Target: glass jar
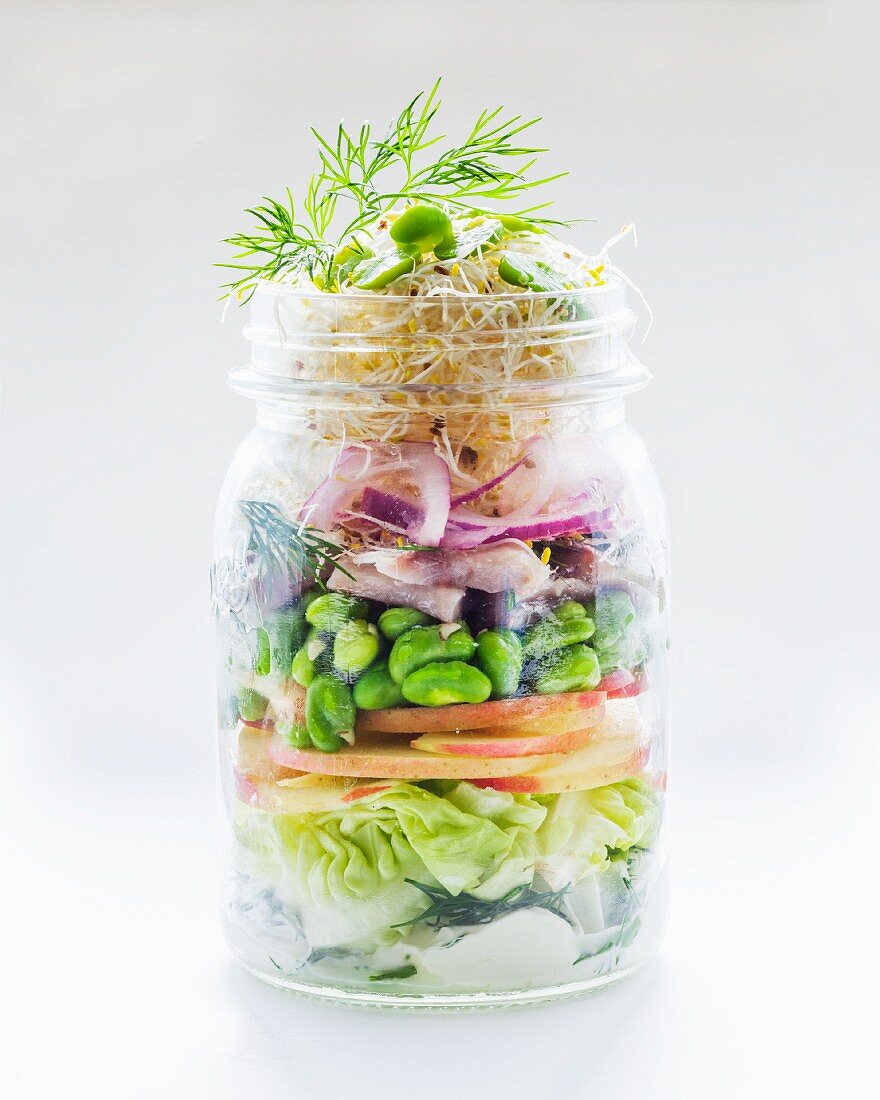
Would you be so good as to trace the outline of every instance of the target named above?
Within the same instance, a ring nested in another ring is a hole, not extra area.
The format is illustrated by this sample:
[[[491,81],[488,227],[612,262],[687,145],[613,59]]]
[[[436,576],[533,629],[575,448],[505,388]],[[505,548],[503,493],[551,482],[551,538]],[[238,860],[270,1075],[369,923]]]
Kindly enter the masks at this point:
[[[635,318],[620,280],[562,294],[423,296],[306,293],[262,283],[250,304],[251,362],[231,373],[231,388],[256,400],[257,423],[234,457],[218,509],[212,590],[218,630],[220,768],[228,824],[228,878],[221,911],[231,949],[247,969],[278,986],[348,1001],[403,1005],[453,1006],[532,1001],[597,988],[639,967],[656,947],[665,921],[665,801],[668,718],[667,539],[660,492],[645,447],[625,423],[623,399],[650,378],[627,348]]]

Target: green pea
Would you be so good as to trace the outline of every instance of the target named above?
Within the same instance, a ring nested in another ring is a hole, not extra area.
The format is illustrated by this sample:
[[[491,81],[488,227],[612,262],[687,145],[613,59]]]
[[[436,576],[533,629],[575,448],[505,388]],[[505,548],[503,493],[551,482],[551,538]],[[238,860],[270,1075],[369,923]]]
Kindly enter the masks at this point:
[[[398,607],[392,607],[383,612],[378,619],[378,627],[382,634],[390,641],[395,641],[413,627],[432,624],[436,622],[434,618],[414,608]]]
[[[478,248],[483,248],[498,240],[503,235],[503,227],[500,221],[496,219],[487,219],[476,225],[440,242],[435,246],[434,251],[438,259],[449,259],[454,257],[458,259],[464,259],[476,252]]]
[[[237,702],[238,713],[242,720],[249,722],[257,722],[263,720],[268,707],[268,700],[252,689],[245,687],[239,691]]]
[[[512,631],[502,628],[483,631],[476,639],[476,661],[480,668],[490,681],[492,688],[492,698],[501,698],[514,694],[518,686],[523,666],[523,648],[519,637]]]
[[[575,644],[563,648],[550,655],[543,664],[535,682],[535,689],[538,694],[553,694],[592,690],[600,681],[602,674],[598,657],[590,647],[582,644]]]
[[[315,747],[324,752],[335,752],[340,750],[346,742],[352,740],[355,721],[355,709],[350,688],[342,681],[330,675],[320,674],[312,680],[306,691],[305,714],[308,733]]]
[[[358,262],[351,270],[349,276],[351,283],[362,289],[380,289],[406,273],[413,271],[417,260],[418,252],[400,248],[384,252]]]
[[[306,620],[320,630],[335,633],[347,622],[356,619],[365,619],[368,614],[368,606],[365,601],[343,593],[332,592],[322,594],[311,602],[306,611]]]
[[[254,669],[257,675],[265,676],[269,674],[271,670],[271,647],[269,633],[261,627],[256,630],[256,654],[254,664]]]
[[[446,661],[469,661],[475,652],[475,643],[468,629],[460,624],[441,624],[437,626],[419,626],[412,628],[395,641],[389,657],[389,673],[399,685],[414,671],[431,662]]]
[[[382,662],[367,670],[353,686],[353,699],[356,707],[365,710],[374,710],[400,706],[406,701],[399,685],[391,678],[386,661]]]
[[[591,637],[595,629],[593,621],[585,616],[561,619],[552,612],[524,633],[523,648],[526,659],[532,659],[546,655],[560,648],[583,642]]]
[[[369,624],[363,619],[356,619],[343,624],[336,635],[333,645],[333,665],[341,672],[355,675],[363,671],[379,656],[380,642],[376,626]]]
[[[477,668],[458,660],[428,663],[405,677],[401,687],[402,693],[409,702],[425,706],[442,706],[459,703],[480,703],[489,698],[492,688],[490,680]]]
[[[306,725],[302,723],[288,720],[276,720],[276,730],[283,740],[292,746],[299,749],[308,749],[313,745]]]
[[[423,204],[418,204],[409,208],[393,221],[389,231],[393,240],[402,245],[417,246],[422,253],[431,252],[437,244],[452,236],[452,223],[446,213],[437,207]]]
[[[596,639],[595,644],[597,648],[609,648],[619,643],[628,632],[636,617],[635,607],[628,593],[618,590],[608,590],[597,595],[595,609]]]

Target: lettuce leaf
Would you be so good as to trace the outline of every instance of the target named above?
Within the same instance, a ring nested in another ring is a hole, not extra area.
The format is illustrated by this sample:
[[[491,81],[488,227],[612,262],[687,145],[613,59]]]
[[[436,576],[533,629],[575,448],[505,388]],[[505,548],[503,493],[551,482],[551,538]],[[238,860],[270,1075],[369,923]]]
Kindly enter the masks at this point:
[[[335,812],[294,815],[272,814],[238,805],[237,835],[253,873],[271,882],[283,903],[297,915],[313,947],[346,946],[368,950],[398,940],[403,933],[397,927],[425,910],[425,898],[407,879],[443,888],[455,896],[463,892],[491,901],[532,880],[537,870],[552,883],[574,882],[607,861],[609,849],[624,851],[646,836],[654,816],[654,795],[645,784],[631,780],[595,790],[540,798],[479,788],[465,782],[427,788],[404,784]]]

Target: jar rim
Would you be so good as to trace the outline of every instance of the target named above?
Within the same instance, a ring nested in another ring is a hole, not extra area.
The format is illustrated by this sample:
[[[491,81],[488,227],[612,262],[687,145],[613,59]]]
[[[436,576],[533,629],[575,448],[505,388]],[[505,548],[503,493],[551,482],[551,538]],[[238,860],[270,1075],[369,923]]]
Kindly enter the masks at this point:
[[[566,290],[484,294],[385,295],[366,292],[339,294],[263,281],[250,301],[250,322],[243,331],[251,346],[250,364],[231,370],[228,382],[234,391],[258,400],[307,402],[311,407],[342,408],[361,401],[375,408],[399,406],[408,402],[425,409],[431,400],[446,408],[484,407],[488,399],[522,407],[601,401],[626,395],[644,386],[652,376],[629,349],[628,340],[638,317],[627,301],[624,281],[612,275],[603,285]],[[376,379],[377,362],[383,376]]]

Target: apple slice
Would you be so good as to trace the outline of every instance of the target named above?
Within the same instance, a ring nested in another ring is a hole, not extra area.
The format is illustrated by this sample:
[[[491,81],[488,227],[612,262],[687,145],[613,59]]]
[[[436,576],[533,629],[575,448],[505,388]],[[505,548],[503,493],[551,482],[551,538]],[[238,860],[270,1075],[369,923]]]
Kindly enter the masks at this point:
[[[308,774],[284,779],[272,780],[235,768],[236,791],[240,800],[250,806],[270,812],[293,814],[324,812],[341,808],[359,799],[373,797],[398,785],[399,781],[365,784],[345,777]]]
[[[620,700],[608,705],[608,715],[602,725],[594,729],[590,740],[584,747],[566,756],[559,762],[548,766],[542,762],[527,773],[473,780],[476,785],[516,793],[550,794],[589,789],[618,781],[642,770],[646,762],[650,746],[644,739],[645,734],[636,704],[628,700]]]
[[[517,757],[569,752],[582,748],[590,741],[595,726],[590,726],[579,729],[561,730],[555,729],[541,733],[520,733],[516,728],[505,731],[481,731],[477,733],[430,733],[422,735],[411,742],[412,747],[425,752],[482,757]],[[601,710],[596,711],[596,722],[601,721]]]
[[[597,692],[580,692],[551,695],[537,695],[472,704],[457,704],[440,707],[405,707],[357,712],[356,733],[414,734],[520,726],[527,723],[532,725],[530,732],[539,731],[568,717],[577,722],[576,728],[584,727],[583,713],[592,711],[604,701],[604,694]]]
[[[401,744],[399,740],[371,738],[335,753],[323,753],[314,749],[302,750],[291,747],[276,735],[267,740],[270,759],[277,765],[302,771],[341,776],[411,779],[417,780],[434,778],[467,779],[514,775],[534,768],[539,760],[547,767],[562,760],[561,754],[551,754],[539,757],[481,758],[447,755],[432,755]]]

